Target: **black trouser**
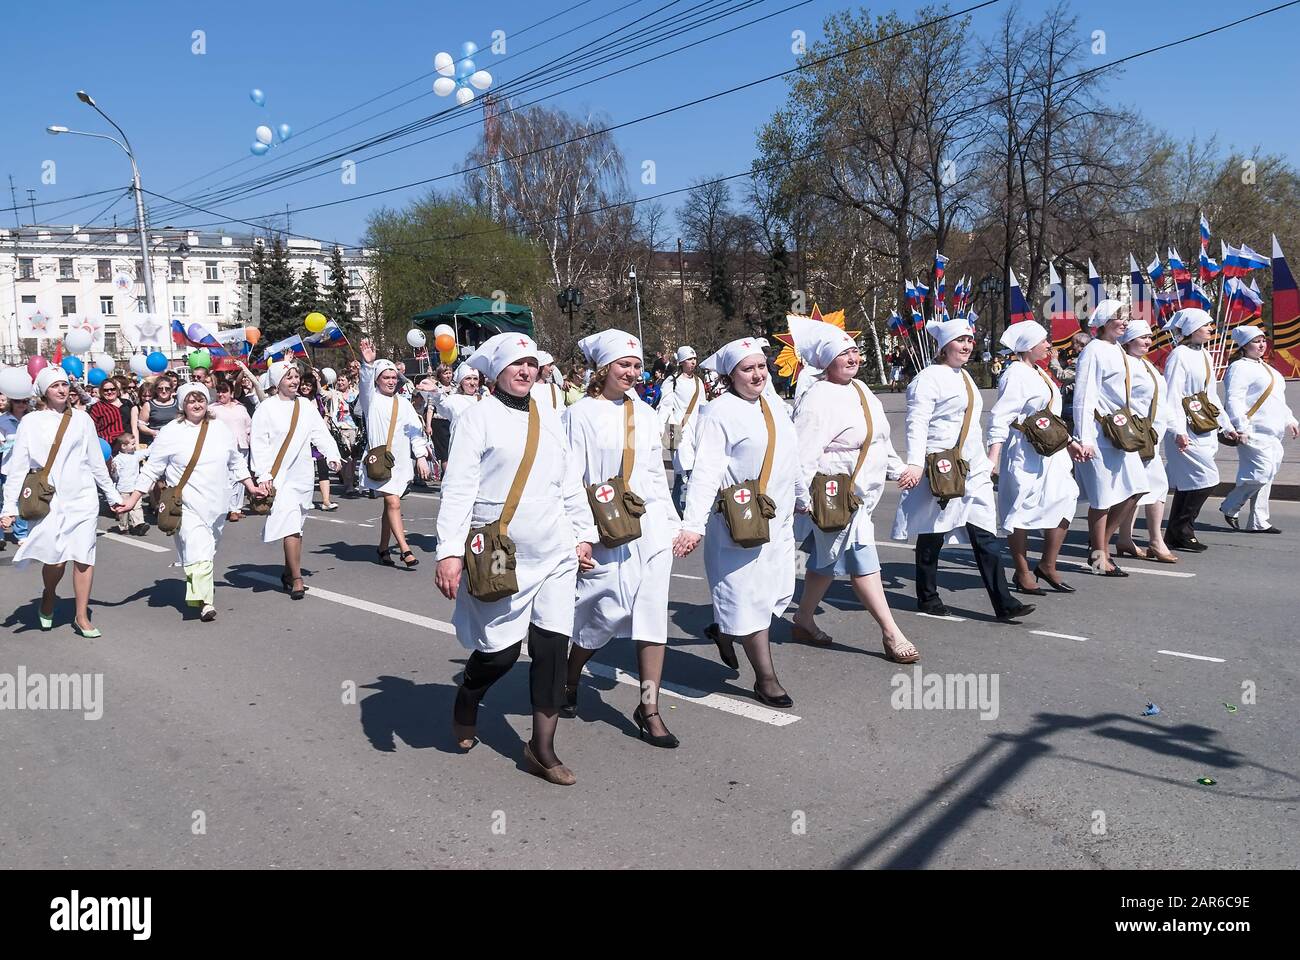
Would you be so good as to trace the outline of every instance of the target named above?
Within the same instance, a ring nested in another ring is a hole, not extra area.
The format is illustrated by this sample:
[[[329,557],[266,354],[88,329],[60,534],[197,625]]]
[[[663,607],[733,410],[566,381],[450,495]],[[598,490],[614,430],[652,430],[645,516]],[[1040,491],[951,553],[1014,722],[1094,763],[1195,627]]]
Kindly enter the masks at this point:
[[[995,535],[968,523],[966,529],[973,548],[976,562],[996,615],[1000,615],[1018,605],[1012,596],[1001,564],[1000,551],[1001,542]],[[940,602],[937,587],[938,562],[945,534],[928,533],[918,535],[916,551],[917,604],[922,607]]]
[[[530,624],[528,638],[530,665],[530,697],[534,710],[556,710],[564,701],[564,686],[567,674],[568,637]],[[472,652],[467,662],[461,688],[457,695],[454,712],[457,723],[472,725],[476,722],[478,704],[491,686],[513,667],[521,653],[522,642],[495,653]]]
[[[1175,491],[1172,498],[1169,518],[1166,529],[1166,541],[1172,545],[1181,545],[1195,538],[1194,523],[1212,491],[1212,486],[1188,491]]]

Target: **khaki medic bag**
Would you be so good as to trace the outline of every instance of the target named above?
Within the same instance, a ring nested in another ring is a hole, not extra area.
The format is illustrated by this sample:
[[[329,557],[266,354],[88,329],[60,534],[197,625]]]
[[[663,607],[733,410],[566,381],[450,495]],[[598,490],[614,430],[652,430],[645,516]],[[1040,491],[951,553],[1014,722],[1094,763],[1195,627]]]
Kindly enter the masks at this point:
[[[1094,416],[1099,423],[1103,434],[1113,447],[1124,452],[1141,452],[1147,444],[1149,425],[1147,420],[1136,414],[1130,409],[1131,395],[1131,379],[1128,359],[1126,354],[1123,358],[1125,367],[1125,401],[1122,407],[1104,416],[1094,409]]]
[[[516,570],[515,546],[508,536],[508,526],[516,511],[535,458],[539,440],[540,418],[536,401],[530,397],[528,408],[528,427],[524,452],[498,519],[482,527],[471,528],[466,540],[465,567],[470,595],[481,602],[491,602],[510,597],[519,591]]]
[[[277,454],[270,472],[269,478],[273,483],[282,465],[298,422],[300,406],[300,400],[296,397],[288,431]],[[265,516],[270,514],[274,503],[276,492],[273,490],[265,496],[250,495],[248,513],[255,516]]]
[[[717,502],[717,509],[723,516],[733,541],[741,547],[758,547],[770,541],[769,521],[777,516],[775,504],[766,492],[773,464],[776,439],[776,430],[773,416],[765,398],[760,396],[759,401],[767,432],[767,445],[759,479],[740,482],[721,490]]]
[[[1036,365],[1030,365],[1049,387],[1049,401],[1046,407],[1017,423],[1012,423],[1012,427],[1020,431],[1036,452],[1042,457],[1049,457],[1068,446],[1070,439],[1070,432],[1064,420],[1051,411],[1053,391],[1053,383]]]
[[[1199,436],[1218,431],[1217,419],[1221,410],[1209,399],[1209,392],[1214,381],[1208,354],[1202,347],[1202,354],[1206,371],[1206,379],[1205,388],[1191,396],[1182,398],[1182,403],[1191,431]]]
[[[819,472],[814,475],[810,491],[812,520],[824,532],[836,532],[848,526],[861,502],[855,491],[856,479],[867,457],[873,438],[873,420],[865,393],[854,381],[850,384],[859,397],[866,423],[866,437],[852,474],[839,473],[830,475]]]
[[[195,447],[191,457],[177,484],[171,487],[163,487],[160,494],[157,512],[157,525],[160,531],[169,536],[174,535],[180,528],[183,508],[182,501],[182,493],[201,455],[208,427],[209,421],[206,416],[201,423]]]
[[[71,418],[72,409],[70,405],[65,409],[44,467],[38,471],[34,470],[27,472],[18,501],[18,510],[20,518],[28,522],[35,522],[44,519],[48,514],[55,490],[49,479],[49,472],[55,461]]]
[[[961,455],[968,434],[973,408],[974,396],[972,382],[965,370],[961,371],[967,394],[967,404],[960,433],[955,447],[927,455],[925,462],[925,473],[933,495],[939,500],[940,509],[944,509],[950,500],[963,498],[965,491],[965,481],[969,471],[969,463]]]
[[[618,547],[641,537],[640,517],[646,513],[645,501],[628,488],[635,462],[634,400],[627,396],[624,400],[624,444],[619,474],[608,480],[590,485],[585,489],[597,528],[601,545],[607,547]]]
[[[393,397],[393,403],[387,437],[385,445],[369,449],[365,459],[365,467],[368,478],[373,482],[382,483],[389,481],[392,476],[392,469],[395,463],[395,459],[391,451],[399,412],[399,396],[395,393]]]

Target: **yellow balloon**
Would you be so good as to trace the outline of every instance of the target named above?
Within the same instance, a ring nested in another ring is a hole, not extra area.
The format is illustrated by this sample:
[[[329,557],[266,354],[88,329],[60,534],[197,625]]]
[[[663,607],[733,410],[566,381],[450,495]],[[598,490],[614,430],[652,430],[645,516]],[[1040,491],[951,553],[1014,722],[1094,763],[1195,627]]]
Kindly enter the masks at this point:
[[[327,321],[326,317],[322,314],[318,312],[314,312],[307,315],[304,324],[307,330],[313,333],[321,333],[325,328]]]
[[[453,345],[451,349],[439,352],[440,359],[443,364],[450,365],[454,363],[458,356],[458,346]]]

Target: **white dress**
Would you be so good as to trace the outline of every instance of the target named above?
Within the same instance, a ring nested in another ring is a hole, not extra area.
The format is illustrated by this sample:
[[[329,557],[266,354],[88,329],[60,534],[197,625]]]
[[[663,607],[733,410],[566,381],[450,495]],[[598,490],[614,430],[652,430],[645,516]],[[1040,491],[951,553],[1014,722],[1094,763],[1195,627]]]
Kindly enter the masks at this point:
[[[567,443],[558,417],[541,412],[539,445],[508,535],[516,547],[516,574],[519,590],[512,597],[483,603],[469,594],[467,576],[461,579],[452,620],[462,646],[490,653],[507,649],[527,637],[529,624],[568,636],[572,636],[578,541],[592,542],[596,536],[584,491],[566,470]],[[437,521],[437,560],[464,556],[469,531],[498,519],[524,452],[529,414],[508,408],[494,397],[486,397],[454,422],[449,461],[442,485],[442,499]]]
[[[29,535],[14,555],[13,565],[19,569],[28,562],[55,564],[70,561],[92,565],[95,561],[99,501],[96,488],[114,505],[123,502],[108,472],[92,418],[82,411],[74,410],[48,478],[55,489],[46,518],[31,524]],[[41,469],[48,458],[62,415],[51,410],[28,412],[19,423],[12,448],[6,460],[2,516],[18,516],[18,502],[28,470]]]
[[[1298,422],[1286,402],[1286,384],[1282,375],[1269,364],[1257,359],[1242,358],[1230,364],[1224,381],[1225,411],[1234,428],[1243,438],[1236,448],[1239,460],[1236,483],[1270,484],[1276,476],[1283,459],[1283,442],[1288,427]],[[1274,388],[1255,414],[1247,418],[1246,414],[1260,398],[1271,382]]]
[[[431,446],[423,431],[423,424],[411,401],[397,393],[398,420],[390,450],[394,460],[390,478],[382,482],[371,480],[363,467],[361,474],[364,489],[376,491],[383,494],[402,495],[415,476],[414,458],[431,456]],[[393,410],[393,397],[385,396],[374,388],[374,368],[368,364],[363,364],[361,372],[360,407],[365,418],[368,449],[382,446],[388,441],[388,433]]]
[[[665,384],[658,411],[662,429],[669,426],[683,427],[679,432],[677,449],[673,453],[673,468],[675,473],[689,472],[694,468],[695,460],[696,430],[702,412],[708,404],[706,388],[700,376],[673,375]],[[688,418],[686,412],[694,398],[698,398]]]
[[[980,427],[983,405],[981,393],[972,382],[973,404],[967,436],[961,452],[969,467],[963,498],[951,500],[941,508],[924,473],[926,454],[950,449],[957,444],[967,405],[966,372],[942,363],[926,366],[911,382],[907,390],[906,439],[906,465],[922,467],[923,473],[918,484],[901,494],[891,537],[902,542],[920,534],[934,533],[949,534],[944,541],[949,544],[970,542],[965,526],[971,524],[993,535],[997,533],[997,511],[991,477],[991,464],[984,448]]]
[[[1016,530],[1044,530],[1057,528],[1062,520],[1069,521],[1074,518],[1080,489],[1072,476],[1070,455],[1065,448],[1046,458],[1041,456],[1021,431],[1011,425],[1029,418],[1050,406],[1051,412],[1059,416],[1062,411],[1062,397],[1055,384],[1033,364],[1017,361],[1009,364],[1000,379],[998,397],[991,409],[986,438],[987,446],[1001,442],[997,502],[1001,531],[1007,535]]]
[[[238,448],[233,434],[221,421],[211,420],[208,427],[200,457],[182,492],[181,524],[174,537],[179,566],[186,566],[203,561],[212,561],[225,524],[229,505],[227,492],[232,483],[239,483],[250,476],[244,455]],[[158,433],[140,470],[134,489],[146,493],[161,479],[167,487],[178,483],[192,456],[200,429],[199,425],[183,420],[167,424]]]
[[[1219,425],[1222,430],[1232,429],[1219,398],[1217,384],[1210,366],[1208,352],[1181,343],[1170,354],[1165,362],[1164,374],[1167,386],[1167,400],[1171,407],[1172,426],[1165,440],[1166,471],[1170,488],[1179,491],[1193,491],[1215,486],[1220,480],[1215,458],[1219,446],[1216,432],[1199,435],[1191,431],[1182,402],[1183,398],[1204,390],[1211,401],[1220,408]],[[1177,449],[1177,436],[1186,436],[1191,443],[1184,453]]]
[[[251,438],[251,472],[260,480],[267,479],[289,428],[294,404],[299,406],[299,418],[278,473],[272,479],[275,489],[275,501],[264,525],[263,540],[267,543],[302,533],[305,517],[311,506],[316,483],[311,446],[315,446],[329,461],[340,461],[340,453],[313,401],[301,397],[288,401],[276,394],[267,396],[253,415]]]
[[[434,409],[453,427],[458,417],[468,410],[472,408],[482,399],[482,395],[468,395],[461,393],[449,393],[445,394],[436,394],[433,400]]]
[[[564,390],[553,382],[538,382],[533,385],[530,392],[532,397],[538,404],[541,410],[563,415],[565,408]]]
[[[1167,500],[1169,486],[1162,454],[1162,441],[1172,422],[1173,406],[1168,402],[1167,389],[1161,374],[1147,359],[1130,359],[1132,374],[1131,410],[1141,416],[1148,418],[1153,397],[1156,404],[1156,415],[1152,426],[1156,434],[1155,456],[1145,463],[1149,490],[1138,501],[1140,507]]]
[[[1091,509],[1105,510],[1134,496],[1146,493],[1149,488],[1147,473],[1138,452],[1125,452],[1112,445],[1101,430],[1095,411],[1104,416],[1113,413],[1126,405],[1126,375],[1129,380],[1127,398],[1131,411],[1132,381],[1141,371],[1130,364],[1127,354],[1119,344],[1095,338],[1085,347],[1077,361],[1074,402],[1075,430],[1085,446],[1093,446],[1098,455],[1078,465],[1077,478]]]
[[[574,643],[586,649],[599,649],[615,636],[627,636],[638,642],[667,643],[668,607],[672,560],[671,545],[680,524],[671,500],[662,464],[661,424],[655,410],[631,393],[617,404],[600,397],[585,397],[567,409],[563,418],[569,443],[568,468],[575,476],[572,481],[584,489],[616,476],[621,468],[625,428],[624,403],[634,404],[635,459],[627,487],[645,501],[646,512],[640,519],[641,537],[624,545],[610,548],[593,539],[594,569],[578,574],[573,634]]]
[[[896,478],[905,468],[892,443],[889,424],[883,406],[871,391],[858,381],[839,385],[824,379],[813,385],[800,399],[793,420],[798,438],[802,482],[810,489],[815,473],[852,473],[866,437],[866,423],[857,394],[865,395],[872,418],[872,438],[868,453],[854,485],[854,490],[862,502],[848,526],[839,531],[826,532],[812,524],[815,552],[813,566],[818,570],[836,564],[842,552],[859,548],[876,548],[872,514],[882,495],[886,480]]]
[[[716,619],[722,633],[743,637],[770,628],[772,617],[783,614],[793,596],[795,580],[795,546],[792,523],[795,501],[806,502],[807,491],[800,472],[796,431],[783,406],[771,409],[776,435],[773,464],[766,493],[776,505],[776,516],[769,521],[769,542],[753,548],[740,547],[731,539],[726,523],[715,507],[719,489],[759,478],[769,438],[758,400],[748,401],[729,391],[710,403],[701,414],[696,436],[695,465],[687,495],[682,530],[704,535],[704,561]]]

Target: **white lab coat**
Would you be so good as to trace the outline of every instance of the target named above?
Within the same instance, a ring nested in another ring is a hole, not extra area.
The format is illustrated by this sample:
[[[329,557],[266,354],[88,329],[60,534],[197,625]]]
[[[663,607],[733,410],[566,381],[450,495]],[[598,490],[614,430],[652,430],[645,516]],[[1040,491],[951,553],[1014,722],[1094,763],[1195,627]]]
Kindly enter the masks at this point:
[[[715,507],[719,489],[759,478],[768,441],[763,414],[758,401],[748,401],[729,391],[710,403],[702,413],[697,430],[695,467],[687,492],[682,530],[704,535],[705,571],[710,587],[715,617],[721,631],[732,636],[746,636],[770,627],[772,617],[782,615],[793,596],[795,577],[795,546],[792,524],[795,502],[807,503],[807,490],[800,471],[796,431],[783,405],[771,408],[776,437],[772,470],[766,492],[776,505],[776,516],[769,521],[769,542],[753,548],[740,547],[731,539],[726,523]]]
[[[862,383],[836,384],[824,379],[810,387],[797,404],[793,421],[797,433],[802,481],[810,492],[814,474],[852,473],[866,437],[867,424],[856,392],[866,397],[872,420],[872,437],[867,456],[854,484],[854,490],[862,502],[848,526],[839,531],[826,532],[812,524],[815,550],[813,566],[819,569],[835,564],[843,550],[869,546],[874,549],[875,537],[872,514],[882,495],[886,480],[897,478],[905,466],[893,447],[888,420],[879,399]]]
[[[1168,401],[1168,392],[1161,373],[1146,358],[1136,359],[1130,358],[1130,368],[1132,372],[1131,410],[1142,417],[1149,417],[1153,397],[1156,405],[1155,419],[1151,424],[1156,434],[1155,455],[1145,465],[1147,476],[1148,490],[1139,500],[1139,506],[1166,501],[1169,486],[1162,454],[1162,441],[1173,421],[1173,407]]]
[[[48,477],[55,489],[46,518],[31,524],[29,535],[14,555],[13,565],[19,568],[30,562],[54,564],[70,561],[93,565],[95,561],[99,504],[96,487],[112,505],[123,501],[108,472],[93,421],[85,412],[75,409]],[[28,471],[42,468],[48,458],[62,415],[52,410],[28,412],[20,422],[5,467],[2,515],[18,516],[18,501]]]
[[[631,392],[617,404],[600,397],[585,397],[567,409],[563,419],[569,444],[568,469],[574,476],[570,481],[583,489],[588,511],[585,488],[617,476],[621,468],[625,433],[624,404],[633,403],[635,454],[631,478],[625,478],[629,489],[645,500],[646,512],[640,519],[641,537],[612,549],[592,540],[595,569],[578,574],[573,634],[574,643],[586,649],[599,649],[614,636],[628,636],[639,642],[667,643],[668,606],[672,561],[671,545],[680,523],[672,503],[662,464],[661,424],[655,411]]]
[[[694,428],[708,403],[706,386],[698,373],[692,377],[676,374],[664,381],[658,412],[662,429],[671,426],[680,427],[677,448],[673,453],[673,468],[675,473],[689,472],[694,468],[695,458],[696,432]],[[698,395],[698,400],[688,419],[686,413],[692,401]]]
[[[1288,427],[1298,424],[1296,418],[1286,402],[1285,381],[1281,374],[1269,364],[1257,359],[1242,358],[1230,364],[1224,381],[1225,413],[1242,438],[1237,447],[1239,464],[1236,483],[1270,484],[1276,476],[1283,459],[1283,442]],[[1246,414],[1272,382],[1272,392],[1253,416],[1247,418]]]
[[[1074,519],[1080,489],[1072,476],[1070,455],[1065,448],[1045,458],[1038,453],[1022,432],[1012,426],[1050,407],[1051,412],[1059,416],[1062,410],[1062,398],[1059,390],[1046,374],[1027,362],[1017,361],[1009,364],[1000,379],[998,396],[991,409],[986,438],[987,446],[1001,442],[997,504],[1001,532],[1009,534],[1016,530],[1044,530],[1057,528],[1062,521]]]
[[[1167,386],[1167,399],[1171,407],[1172,424],[1165,441],[1166,470],[1170,488],[1180,491],[1193,491],[1215,486],[1220,480],[1215,458],[1219,446],[1216,432],[1198,435],[1190,430],[1182,402],[1183,398],[1205,390],[1211,402],[1220,408],[1219,425],[1224,431],[1232,428],[1219,398],[1218,387],[1209,362],[1209,353],[1203,349],[1180,343],[1166,359],[1164,374]],[[1185,435],[1191,442],[1185,452],[1179,452],[1176,439]]]
[[[433,400],[434,409],[454,427],[457,418],[466,411],[473,408],[482,398],[482,394],[468,395],[461,393],[448,393],[444,394],[436,394]]]
[[[221,421],[211,420],[200,457],[182,492],[181,526],[174,536],[179,567],[213,559],[224,527],[229,506],[228,491],[232,483],[239,483],[250,476],[244,455],[238,448],[233,434]],[[145,494],[161,479],[166,487],[178,483],[193,454],[200,427],[186,420],[168,423],[158,433],[148,452],[148,459],[142,464],[134,488]]]
[[[409,399],[399,393],[397,397],[398,418],[390,450],[394,460],[390,478],[382,482],[371,480],[363,467],[361,474],[364,489],[386,494],[402,495],[415,476],[414,458],[431,456],[431,446],[424,433],[422,421]],[[393,397],[384,395],[374,388],[374,367],[363,363],[360,378],[360,407],[365,418],[368,448],[383,446],[387,441],[393,410]]]
[[[251,437],[251,468],[258,481],[267,479],[289,428],[294,402],[300,407],[299,418],[279,471],[272,479],[275,489],[275,501],[264,525],[263,540],[267,543],[302,533],[305,517],[311,507],[316,481],[311,449],[313,445],[330,461],[337,462],[342,458],[313,400],[298,398],[288,401],[273,393],[260,403],[253,417]]]
[[[541,412],[538,449],[507,534],[514,543],[518,592],[500,600],[485,603],[471,596],[466,576],[459,585],[453,618],[459,640],[465,648],[491,653],[506,649],[525,639],[530,623],[565,636],[572,636],[577,567],[576,543],[594,541],[595,533],[584,492],[566,468],[568,446],[558,417]],[[524,452],[529,414],[509,408],[494,397],[486,397],[454,421],[449,461],[442,483],[442,499],[437,521],[437,560],[464,556],[471,527],[481,527],[499,518]]]
[[[563,388],[552,381],[544,381],[533,384],[530,392],[532,397],[538,404],[540,409],[562,415],[565,410],[565,397]]]
[[[1085,446],[1092,446],[1098,455],[1078,466],[1076,476],[1091,509],[1104,510],[1149,490],[1146,468],[1138,453],[1119,450],[1105,436],[1095,415],[1099,411],[1103,416],[1113,413],[1126,405],[1126,375],[1129,381],[1127,403],[1131,411],[1132,381],[1142,371],[1129,363],[1128,355],[1119,344],[1095,338],[1084,348],[1077,361],[1074,400],[1075,431]]]
[[[980,425],[983,406],[981,393],[972,382],[973,404],[967,436],[960,455],[970,464],[963,498],[950,500],[942,510],[924,473],[926,454],[953,448],[957,444],[967,405],[966,372],[942,363],[934,363],[919,372],[908,386],[906,422],[906,465],[922,467],[922,477],[916,486],[902,493],[895,517],[892,538],[901,542],[923,533],[949,534],[944,541],[949,544],[970,542],[965,526],[971,524],[996,536],[997,512],[991,477],[991,465],[984,448]]]

